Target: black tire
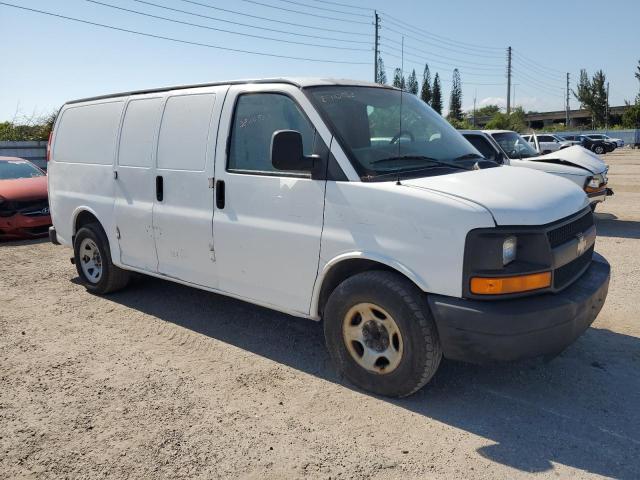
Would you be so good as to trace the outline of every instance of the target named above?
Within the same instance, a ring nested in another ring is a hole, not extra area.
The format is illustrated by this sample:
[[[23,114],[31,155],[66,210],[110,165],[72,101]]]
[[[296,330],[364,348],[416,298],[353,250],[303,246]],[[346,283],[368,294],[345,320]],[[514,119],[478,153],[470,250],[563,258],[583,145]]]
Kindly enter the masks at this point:
[[[130,272],[119,268],[112,263],[108,239],[104,231],[100,225],[96,223],[92,223],[84,226],[79,230],[75,236],[74,243],[74,262],[76,266],[77,272],[85,287],[89,292],[97,294],[107,294],[125,288],[130,279]],[[81,265],[82,260],[81,257],[80,247],[84,239],[91,239],[95,244],[100,254],[102,271],[100,278],[96,282],[87,277]]]
[[[605,153],[605,151],[604,147],[600,145],[595,145],[593,149],[594,153],[595,153],[600,155]]]
[[[437,370],[442,358],[442,352],[436,328],[426,300],[426,295],[407,279],[396,273],[384,271],[368,271],[349,278],[340,284],[330,295],[324,311],[324,331],[327,348],[340,376],[344,377],[357,386],[377,394],[394,397],[404,397],[412,394],[428,383]],[[376,373],[366,369],[357,362],[349,351],[343,335],[343,323],[349,310],[360,303],[375,304],[388,312],[397,326],[402,339],[402,355],[396,368],[387,373]]]

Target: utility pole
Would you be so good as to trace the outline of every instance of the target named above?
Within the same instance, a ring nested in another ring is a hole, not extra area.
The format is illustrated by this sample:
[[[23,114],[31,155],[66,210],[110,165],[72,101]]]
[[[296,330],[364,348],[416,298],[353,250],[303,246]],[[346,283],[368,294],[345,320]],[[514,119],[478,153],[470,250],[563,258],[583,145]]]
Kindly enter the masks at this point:
[[[476,89],[474,94],[473,105],[473,126],[475,129],[476,125],[476,103],[477,93],[477,89]]]
[[[608,131],[609,123],[609,82],[607,82],[606,99],[605,121],[605,130]]]
[[[565,128],[569,128],[570,119],[569,117],[570,107],[569,103],[570,99],[570,74],[568,71],[566,74],[566,93],[565,114]]]
[[[378,75],[378,69],[379,47],[379,16],[376,11],[374,11],[375,19],[375,33],[374,46],[375,44],[374,52],[375,56],[374,61],[374,83],[378,83],[379,80]]]
[[[511,88],[512,66],[512,49],[510,45],[507,50],[507,101],[506,112],[509,116],[511,109]]]

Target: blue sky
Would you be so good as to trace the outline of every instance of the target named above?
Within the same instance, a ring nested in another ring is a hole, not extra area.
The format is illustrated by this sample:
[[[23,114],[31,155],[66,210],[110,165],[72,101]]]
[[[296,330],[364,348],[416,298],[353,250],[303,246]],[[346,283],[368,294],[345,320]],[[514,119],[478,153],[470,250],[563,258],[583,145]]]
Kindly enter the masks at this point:
[[[610,82],[610,103],[615,106],[635,97],[639,86],[632,74],[640,57],[640,2],[633,0],[532,1],[528,2],[460,0],[430,1],[405,0],[358,2],[354,0],[209,0],[99,0],[103,3],[204,26],[322,46],[293,44],[233,34],[146,17],[82,0],[0,0],[9,3],[118,27],[194,42],[293,57],[302,57],[348,63],[315,62],[253,55],[165,41],[63,20],[0,5],[0,29],[4,42],[0,80],[0,121],[49,113],[70,99],[106,93],[177,84],[286,75],[373,79],[373,41],[372,8],[382,12],[381,46],[389,80],[400,63],[399,52],[402,32],[405,36],[405,75],[414,67],[421,78],[424,61],[429,62],[432,74],[440,73],[447,105],[453,67],[459,65],[463,84],[463,106],[470,109],[475,95],[478,104],[503,103],[506,96],[506,46],[514,48],[515,103],[534,110],[564,109],[564,71],[571,74],[573,87],[581,67],[591,72],[602,67]],[[220,11],[203,5],[237,11],[242,14]],[[161,6],[187,11],[192,15],[168,10]],[[241,22],[258,28],[249,28],[227,22]],[[578,104],[572,96],[571,104],[574,109]],[[404,21],[414,27],[405,29]],[[298,33],[293,35],[271,30]]]

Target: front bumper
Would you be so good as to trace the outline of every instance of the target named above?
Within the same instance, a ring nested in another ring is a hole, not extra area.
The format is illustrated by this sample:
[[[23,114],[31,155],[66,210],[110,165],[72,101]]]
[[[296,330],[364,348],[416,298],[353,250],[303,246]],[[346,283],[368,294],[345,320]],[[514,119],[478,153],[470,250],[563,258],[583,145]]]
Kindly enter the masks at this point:
[[[437,325],[444,356],[450,359],[475,363],[485,363],[495,361],[509,361],[559,353],[572,343],[592,324],[604,304],[607,295],[610,275],[610,265],[601,255],[594,253],[592,263],[582,276],[566,289],[560,292],[502,301],[478,301],[430,294],[428,300]]]
[[[19,213],[9,217],[0,217],[0,238],[5,239],[36,238],[46,236],[48,232],[48,226],[52,224],[50,215],[28,216]]]

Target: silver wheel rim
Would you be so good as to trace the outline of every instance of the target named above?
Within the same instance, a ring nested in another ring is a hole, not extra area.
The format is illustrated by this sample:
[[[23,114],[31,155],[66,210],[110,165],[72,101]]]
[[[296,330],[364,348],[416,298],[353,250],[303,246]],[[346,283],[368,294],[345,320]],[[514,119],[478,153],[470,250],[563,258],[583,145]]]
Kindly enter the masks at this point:
[[[351,307],[343,319],[343,338],[345,345],[351,356],[361,367],[368,371],[379,374],[388,374],[397,368],[403,356],[403,340],[398,326],[393,318],[386,310],[372,303],[361,303]]]
[[[86,238],[81,241],[79,251],[79,260],[82,271],[88,281],[94,284],[99,282],[101,278],[103,269],[101,255],[96,243],[91,238]]]

